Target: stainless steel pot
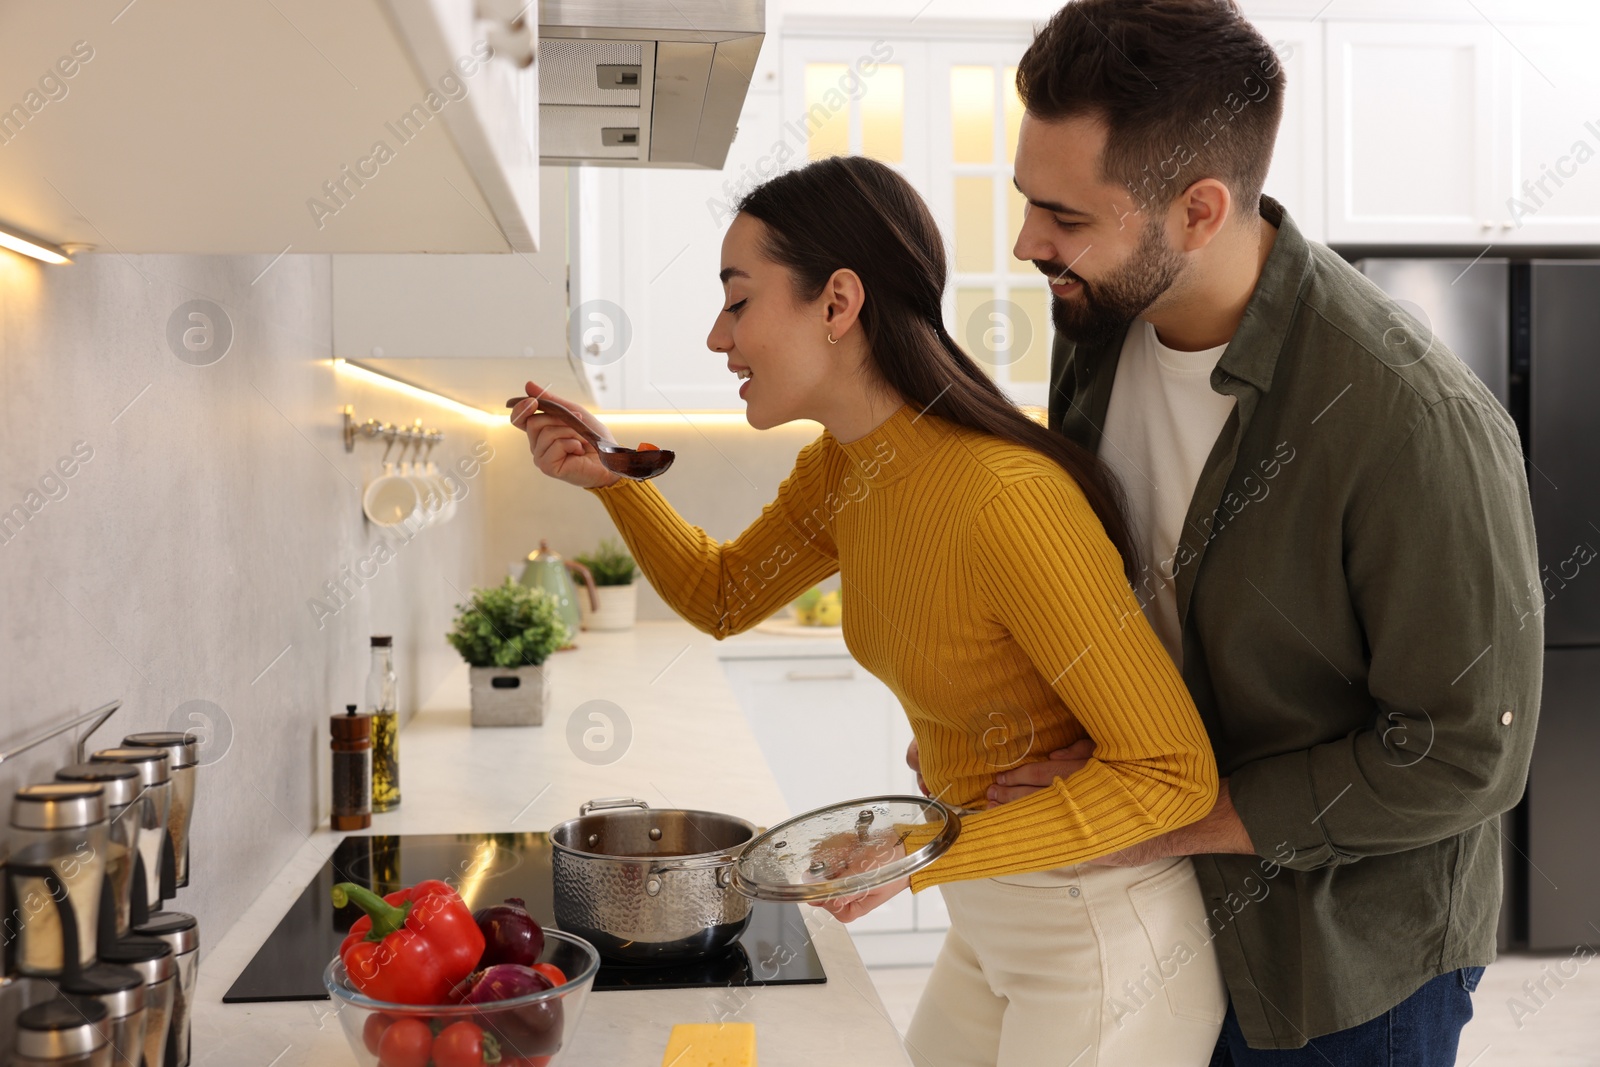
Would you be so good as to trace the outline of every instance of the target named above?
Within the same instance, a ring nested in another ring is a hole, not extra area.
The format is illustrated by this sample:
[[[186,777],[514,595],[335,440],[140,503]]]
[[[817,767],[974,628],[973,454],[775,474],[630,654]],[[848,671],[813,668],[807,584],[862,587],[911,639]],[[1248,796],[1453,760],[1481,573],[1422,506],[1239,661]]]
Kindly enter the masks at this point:
[[[608,798],[581,804],[579,817],[562,822],[551,830],[554,912],[559,928],[589,940],[606,959],[636,963],[669,963],[701,958],[722,950],[738,938],[748,924],[752,900],[731,888],[732,866],[740,850],[757,835],[756,828],[747,821],[719,813],[679,809],[651,809],[642,799]]]

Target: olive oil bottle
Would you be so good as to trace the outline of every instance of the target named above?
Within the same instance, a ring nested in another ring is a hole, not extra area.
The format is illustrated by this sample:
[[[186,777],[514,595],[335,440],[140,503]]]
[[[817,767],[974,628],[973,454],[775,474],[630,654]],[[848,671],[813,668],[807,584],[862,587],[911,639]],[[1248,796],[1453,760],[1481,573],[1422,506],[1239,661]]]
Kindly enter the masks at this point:
[[[366,692],[367,709],[372,716],[372,773],[371,810],[376,813],[392,810],[398,806],[401,799],[399,758],[396,674],[393,661],[392,636],[382,635],[371,637],[371,665]]]

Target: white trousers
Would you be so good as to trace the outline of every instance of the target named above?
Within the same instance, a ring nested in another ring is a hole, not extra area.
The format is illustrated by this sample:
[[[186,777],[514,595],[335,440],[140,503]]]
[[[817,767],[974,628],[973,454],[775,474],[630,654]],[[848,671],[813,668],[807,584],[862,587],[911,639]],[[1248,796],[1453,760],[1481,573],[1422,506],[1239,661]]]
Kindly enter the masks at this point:
[[[1077,865],[1042,872],[942,884],[952,924],[906,1036],[907,1051],[916,1067],[1205,1067],[1210,1060],[1226,1009],[1226,992],[1207,930],[1203,899],[1189,858],[1167,858],[1140,868]]]

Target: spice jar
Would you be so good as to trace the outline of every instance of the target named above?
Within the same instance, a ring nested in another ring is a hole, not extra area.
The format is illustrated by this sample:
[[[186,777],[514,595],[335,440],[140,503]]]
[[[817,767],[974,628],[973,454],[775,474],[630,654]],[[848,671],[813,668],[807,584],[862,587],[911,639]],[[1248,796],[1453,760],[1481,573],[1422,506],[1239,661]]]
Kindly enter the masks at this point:
[[[108,1013],[105,1006],[94,1000],[58,997],[23,1010],[18,1016],[15,1055],[10,1061],[18,1067],[111,1067],[110,1046],[103,1032]]]
[[[333,830],[355,830],[371,826],[372,744],[372,716],[357,714],[357,705],[347,705],[346,714],[330,716],[330,745],[332,752],[332,799],[330,825]]]
[[[173,851],[173,884],[176,889],[189,885],[189,858],[190,830],[196,792],[199,736],[192,732],[154,732],[129,735],[123,739],[123,747],[159,749],[167,753],[171,787],[171,796],[167,823]]]
[[[72,973],[95,961],[99,912],[107,846],[106,808],[103,789],[98,784],[56,782],[26,786],[16,791],[11,817],[12,854],[7,862],[12,912],[17,922],[16,970],[23,975],[48,977]]]
[[[105,867],[105,881],[100,908],[101,918],[97,938],[103,943],[130,932],[133,879],[136,873],[137,844],[140,825],[138,808],[129,809],[141,790],[141,775],[137,768],[126,764],[91,763],[69,765],[55,772],[57,781],[88,782],[98,784],[104,790],[108,824]]]
[[[145,1020],[143,1044],[144,1067],[165,1067],[170,1023],[177,982],[174,951],[169,944],[159,938],[134,935],[115,941],[101,951],[101,961],[125,966],[139,973],[144,982],[145,996]]]
[[[157,938],[173,950],[176,976],[170,1020],[169,1041],[174,1053],[169,1058],[176,1067],[187,1067],[190,1061],[190,1031],[198,962],[198,938],[197,921],[193,916],[179,912],[162,912],[151,916],[149,921],[134,928],[136,936]]]
[[[372,791],[371,806],[373,812],[386,812],[398,806],[401,798],[398,740],[397,679],[393,661],[392,636],[380,635],[371,637],[371,664],[366,691],[367,710],[372,715]]]
[[[158,749],[124,747],[101,750],[91,754],[92,761],[128,764],[137,768],[141,775],[141,794],[136,802],[140,827],[137,844],[137,865],[143,869],[143,878],[135,880],[133,918],[135,923],[140,922],[148,911],[159,909],[162,900],[161,887],[162,860],[168,849],[167,825],[170,808],[170,781],[169,760],[166,752]]]
[[[145,1030],[145,984],[142,975],[134,969],[117,964],[99,963],[76,976],[59,982],[60,991],[71,996],[100,1002],[107,1009],[107,1018],[102,1027],[110,1048],[110,1061],[113,1067],[142,1067]]]

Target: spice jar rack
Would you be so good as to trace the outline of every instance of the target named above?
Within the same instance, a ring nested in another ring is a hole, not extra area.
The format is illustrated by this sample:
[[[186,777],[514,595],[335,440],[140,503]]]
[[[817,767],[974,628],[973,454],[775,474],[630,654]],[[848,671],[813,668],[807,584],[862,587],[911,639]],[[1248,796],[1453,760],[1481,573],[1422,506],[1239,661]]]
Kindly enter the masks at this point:
[[[6,918],[0,984],[0,1062],[58,1062],[51,1057],[81,1036],[57,1026],[52,1011],[71,1022],[97,1013],[129,1043],[129,1035],[141,1033],[145,1060],[161,1067],[189,1067],[188,1027],[199,941],[194,917],[162,908],[189,882],[188,843],[200,738],[191,732],[135,733],[124,738],[120,746],[86,754],[87,740],[123,704],[119,699],[44,730],[0,752],[0,765],[75,728],[87,727],[74,742],[77,762],[57,770],[56,781],[16,787],[4,848],[0,848],[0,907]],[[84,1047],[84,1063],[98,1064],[105,1049]]]

